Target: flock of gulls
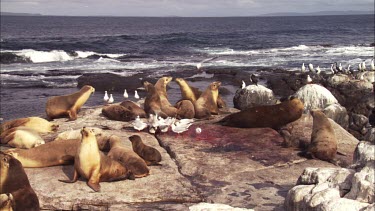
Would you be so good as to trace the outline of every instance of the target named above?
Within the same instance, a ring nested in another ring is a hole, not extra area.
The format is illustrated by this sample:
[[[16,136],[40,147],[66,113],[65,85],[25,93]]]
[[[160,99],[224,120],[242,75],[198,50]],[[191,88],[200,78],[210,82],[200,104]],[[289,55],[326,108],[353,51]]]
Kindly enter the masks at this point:
[[[103,99],[106,104],[110,104],[114,103],[114,99],[112,94],[111,93],[108,97],[108,93],[109,92],[105,91],[104,97]],[[125,88],[124,93],[123,95],[126,100],[129,96],[126,89]],[[137,90],[135,90],[134,98],[136,99],[140,99],[139,95],[138,94]]]
[[[358,68],[357,70],[351,69],[351,65],[349,63],[347,67],[348,68],[343,68],[342,64],[341,63],[337,64],[337,62],[335,62],[332,64],[331,65],[330,70],[332,74],[336,74],[340,73],[345,74],[350,74],[354,75],[356,71],[360,72],[364,72],[368,70],[367,69],[365,61],[358,63]],[[309,72],[313,72],[317,74],[320,74],[321,70],[319,66],[315,69],[314,68],[312,63],[308,64],[308,68]],[[374,59],[371,60],[370,69],[371,71],[375,71]],[[301,72],[307,72],[307,70],[304,62],[301,67]]]

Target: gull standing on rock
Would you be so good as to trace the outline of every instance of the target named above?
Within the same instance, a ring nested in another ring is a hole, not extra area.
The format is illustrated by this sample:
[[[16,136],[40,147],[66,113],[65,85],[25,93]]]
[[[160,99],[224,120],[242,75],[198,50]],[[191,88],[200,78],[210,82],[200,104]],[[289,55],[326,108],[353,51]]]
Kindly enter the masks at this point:
[[[258,80],[256,76],[257,75],[251,74],[250,79],[251,82],[255,84],[256,84],[257,87],[258,83],[257,85],[258,81]]]
[[[247,88],[246,87],[246,85],[244,81],[242,79],[242,84],[241,89]]]
[[[309,63],[308,67],[310,72],[314,72],[313,64]]]
[[[107,91],[105,91],[105,94],[103,100],[107,103],[109,99],[109,97]]]
[[[371,71],[375,71],[374,59],[372,59],[371,61],[370,68],[371,66]]]
[[[124,91],[123,97],[124,95],[124,98],[128,98],[128,94],[126,88]]]
[[[311,77],[309,76],[311,75],[307,75],[307,82],[309,85],[312,81]]]
[[[358,71],[360,71],[361,73],[362,69],[362,64],[360,62],[358,65]]]
[[[138,94],[137,90],[135,90],[135,95],[133,96],[137,99],[139,99],[140,98]]]
[[[114,99],[112,94],[111,93],[108,101],[109,105],[110,104],[114,102]]]
[[[139,131],[140,131],[146,128],[148,124],[142,121],[138,115],[136,118],[132,123],[132,124],[134,128],[135,129]]]
[[[361,69],[362,67],[362,71],[366,71],[366,65],[365,61],[363,61],[361,67],[362,65]]]
[[[342,67],[341,63],[339,63],[339,67],[338,67],[340,72],[342,72],[343,67]]]
[[[334,74],[337,72],[335,72],[333,66],[334,68],[334,64],[331,64],[331,68],[330,69],[333,75]]]
[[[305,72],[306,68],[304,64],[304,62],[301,67],[301,72]]]
[[[171,126],[172,131],[179,134],[188,130],[188,129],[192,124],[193,120],[189,119],[181,119],[180,121],[176,122],[173,124]]]
[[[316,69],[316,73],[319,75],[321,71],[320,67],[318,66]]]

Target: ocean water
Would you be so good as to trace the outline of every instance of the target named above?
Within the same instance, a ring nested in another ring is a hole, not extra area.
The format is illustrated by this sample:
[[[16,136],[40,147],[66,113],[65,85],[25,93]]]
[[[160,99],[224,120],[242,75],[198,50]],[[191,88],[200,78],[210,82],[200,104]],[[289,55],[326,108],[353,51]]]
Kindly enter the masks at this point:
[[[282,68],[286,71],[295,71],[300,69],[302,63],[312,63],[315,67],[319,66],[324,71],[330,69],[330,64],[334,62],[342,63],[345,68],[349,64],[355,69],[358,63],[364,60],[368,64],[374,56],[374,47],[369,47],[374,42],[374,15],[360,15],[354,16],[278,17],[241,17],[219,18],[186,18],[172,17],[158,18],[124,17],[49,17],[45,16],[29,17],[1,16],[0,62],[1,68],[1,115],[5,118],[10,117],[5,109],[18,109],[9,101],[18,97],[11,93],[17,93],[27,102],[31,102],[44,92],[48,95],[76,87],[78,77],[86,73],[113,73],[123,76],[129,76],[138,73],[145,73],[156,76],[176,72],[190,71],[203,61],[202,68],[239,69],[243,68],[250,72],[262,68]],[[32,90],[41,89],[34,97]],[[21,88],[27,91],[20,93]],[[23,111],[22,107],[17,110]]]

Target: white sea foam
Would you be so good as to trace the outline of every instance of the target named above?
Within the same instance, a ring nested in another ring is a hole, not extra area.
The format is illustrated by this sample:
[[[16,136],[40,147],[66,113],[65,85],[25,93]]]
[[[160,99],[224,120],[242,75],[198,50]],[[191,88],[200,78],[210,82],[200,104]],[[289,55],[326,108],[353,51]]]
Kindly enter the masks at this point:
[[[36,63],[48,62],[59,61],[64,61],[73,60],[74,58],[70,56],[64,51],[59,50],[45,51],[38,51],[30,49],[24,49],[26,50],[21,50],[17,52],[15,52],[16,55],[28,58],[33,62]]]

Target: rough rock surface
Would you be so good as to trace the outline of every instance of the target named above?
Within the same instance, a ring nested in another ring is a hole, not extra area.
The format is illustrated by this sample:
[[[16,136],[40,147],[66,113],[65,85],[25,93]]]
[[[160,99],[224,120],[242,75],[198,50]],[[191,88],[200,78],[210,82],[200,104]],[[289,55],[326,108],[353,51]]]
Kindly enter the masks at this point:
[[[248,85],[248,86],[242,89],[237,90],[233,99],[234,107],[239,109],[242,110],[251,107],[262,105],[271,105],[275,104],[276,100],[272,90],[271,90],[267,88],[262,85]]]
[[[333,96],[331,92],[322,86],[315,84],[307,84],[299,89],[295,94],[295,96],[301,100],[304,104],[305,108],[305,112],[306,112],[313,109],[323,109],[330,105],[338,103],[337,99]]]
[[[143,178],[107,183],[101,183],[101,192],[95,193],[86,185],[86,181],[82,179],[72,184],[61,183],[57,180],[72,177],[73,165],[42,168],[29,168],[25,169],[31,184],[39,198],[42,209],[54,210],[58,209],[77,210],[81,209],[100,210],[147,210],[151,209],[172,210],[187,210],[195,204],[202,202],[225,204],[234,207],[259,210],[284,210],[284,200],[288,191],[295,183],[305,168],[310,167],[320,168],[324,167],[337,168],[333,164],[318,160],[308,160],[297,155],[298,150],[282,147],[283,139],[275,130],[267,128],[244,129],[227,127],[212,124],[223,116],[218,116],[211,120],[200,121],[193,124],[186,133],[178,134],[171,132],[159,134],[157,138],[145,132],[135,132],[129,122],[110,121],[101,114],[102,107],[83,108],[76,121],[67,121],[63,118],[53,121],[60,124],[58,133],[72,129],[79,129],[84,126],[101,128],[108,134],[118,135],[124,143],[130,147],[130,143],[126,138],[134,134],[140,135],[145,143],[154,147],[160,151],[163,159],[160,166],[151,166],[151,175]],[[57,134],[42,136],[47,140],[52,140]],[[199,126],[203,131],[198,135],[194,130]]]
[[[334,105],[330,105],[323,110],[324,114],[329,118],[330,118],[340,125],[342,127],[347,130],[349,125],[349,116],[348,116],[346,108],[338,104],[332,104]]]

